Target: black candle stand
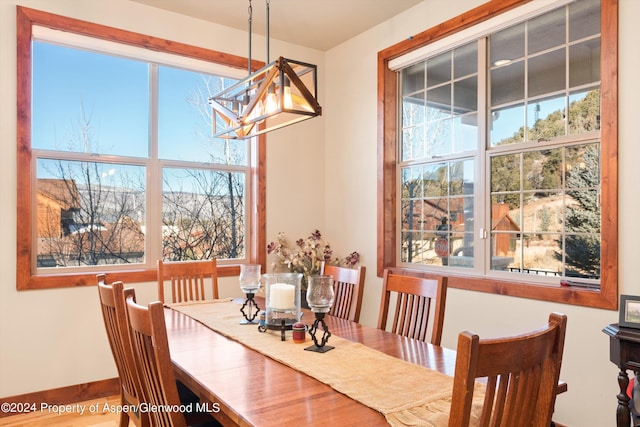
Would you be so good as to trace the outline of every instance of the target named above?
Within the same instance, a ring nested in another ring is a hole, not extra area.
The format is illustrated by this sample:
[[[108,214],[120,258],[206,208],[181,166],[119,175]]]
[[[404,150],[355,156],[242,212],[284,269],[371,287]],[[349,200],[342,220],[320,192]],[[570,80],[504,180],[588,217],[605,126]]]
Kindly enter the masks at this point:
[[[258,324],[258,321],[256,321],[256,317],[259,315],[260,309],[254,298],[254,293],[246,293],[246,299],[240,310],[243,315],[244,319],[239,323],[244,324]]]
[[[329,329],[324,320],[325,314],[324,312],[315,312],[315,320],[310,329],[309,330],[309,334],[310,334],[315,345],[305,348],[304,350],[316,352],[320,353],[324,353],[329,351],[335,348],[334,346],[328,346],[326,345],[331,335]],[[315,334],[319,331],[319,326],[321,326],[323,331],[322,338],[319,344]]]
[[[286,337],[285,332],[293,329],[293,323],[285,321],[287,319],[280,319],[280,323],[268,323],[266,322],[258,327],[259,332],[265,332],[268,330],[275,330],[281,332],[281,341],[285,341]]]

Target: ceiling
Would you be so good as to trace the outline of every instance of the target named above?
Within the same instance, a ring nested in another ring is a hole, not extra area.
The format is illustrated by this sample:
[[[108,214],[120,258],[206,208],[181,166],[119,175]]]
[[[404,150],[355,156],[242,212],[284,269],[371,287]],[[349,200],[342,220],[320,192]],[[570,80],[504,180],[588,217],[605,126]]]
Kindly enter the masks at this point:
[[[270,0],[270,38],[281,40],[323,51],[330,49],[364,31],[377,25],[423,1],[424,0]],[[242,30],[248,31],[248,0],[130,0],[135,2]],[[266,35],[266,0],[252,0],[253,15],[252,34]]]

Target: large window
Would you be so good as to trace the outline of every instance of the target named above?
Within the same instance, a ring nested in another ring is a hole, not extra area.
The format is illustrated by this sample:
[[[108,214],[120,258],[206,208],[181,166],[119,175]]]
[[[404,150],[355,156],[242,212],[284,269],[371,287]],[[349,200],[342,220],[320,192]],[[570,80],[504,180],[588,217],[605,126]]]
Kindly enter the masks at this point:
[[[383,205],[396,204],[379,214],[385,241],[378,268],[394,267],[448,275],[453,286],[523,296],[613,308],[617,299],[615,253],[610,243],[617,241],[617,230],[610,220],[615,213],[615,167],[607,156],[616,152],[616,134],[607,124],[614,120],[616,103],[612,67],[601,59],[615,54],[615,30],[601,28],[601,21],[611,22],[616,12],[611,4],[601,6],[599,0],[579,0],[574,2],[546,1],[545,9],[512,9],[508,19],[501,20],[498,15],[507,2],[495,1],[485,7],[495,19],[459,33],[454,24],[441,26],[450,36],[419,47],[405,47],[404,55],[398,56],[399,45],[388,49],[382,86],[397,82],[396,101],[384,97],[384,128],[399,131],[382,135],[386,143],[393,137],[396,153],[384,148],[382,192]],[[385,196],[385,188],[397,188],[397,198]],[[425,39],[436,38],[436,30],[426,31]],[[413,63],[407,63],[403,56],[413,58]],[[391,115],[395,105],[400,114]]]
[[[97,270],[117,273],[124,281],[154,280],[156,259],[176,261],[216,257],[230,275],[241,262],[260,262],[257,249],[264,238],[258,206],[265,200],[257,194],[265,172],[257,167],[263,154],[258,139],[237,141],[212,138],[209,96],[234,83],[235,78],[247,73],[240,60],[222,55],[223,61],[207,61],[212,52],[173,43],[173,52],[155,50],[153,45],[166,46],[167,42],[133,34],[26,9],[19,9],[19,67],[31,71],[19,85],[19,105],[29,106],[29,116],[19,116],[18,165],[29,165],[27,170],[19,170],[19,183],[28,184],[29,191],[18,195],[18,229],[31,231],[18,234],[18,288],[58,286],[64,280],[68,286],[91,282]]]

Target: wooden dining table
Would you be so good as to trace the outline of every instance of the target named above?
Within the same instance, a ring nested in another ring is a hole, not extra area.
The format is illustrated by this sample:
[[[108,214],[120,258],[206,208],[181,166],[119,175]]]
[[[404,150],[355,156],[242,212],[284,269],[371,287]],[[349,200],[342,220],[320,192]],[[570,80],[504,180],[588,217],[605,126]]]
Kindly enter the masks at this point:
[[[165,317],[171,356],[177,379],[189,387],[204,402],[210,402],[217,412],[213,415],[224,425],[255,426],[261,427],[291,425],[339,426],[388,425],[382,414],[337,391],[323,383],[220,334],[186,315],[166,307]],[[435,370],[452,376],[455,368],[455,351],[404,337],[343,319],[327,316],[325,320],[330,331],[333,335],[362,344],[391,356]],[[311,312],[303,316],[307,324],[314,320]],[[247,328],[258,327],[247,324]],[[313,343],[308,338],[307,345]],[[289,332],[287,338],[292,339]]]

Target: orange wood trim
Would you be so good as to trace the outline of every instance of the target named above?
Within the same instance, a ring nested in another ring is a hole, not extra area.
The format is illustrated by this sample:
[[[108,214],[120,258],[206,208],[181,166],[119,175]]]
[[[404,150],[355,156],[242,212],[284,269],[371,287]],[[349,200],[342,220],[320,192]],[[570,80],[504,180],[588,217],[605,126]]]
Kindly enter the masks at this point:
[[[433,42],[480,23],[495,16],[527,3],[533,0],[491,0],[456,17],[450,19],[413,36],[409,40],[402,41],[381,51],[379,55],[389,60],[393,59],[406,53]]]
[[[18,6],[17,11],[17,222],[16,229],[17,251],[17,269],[16,280],[18,289],[28,284],[31,278],[31,250],[32,232],[31,228],[32,220],[30,203],[31,187],[31,125],[31,49],[32,29],[31,20],[22,8]]]
[[[17,108],[17,240],[16,285],[17,290],[56,288],[95,285],[95,272],[78,274],[57,274],[33,275],[31,269],[32,259],[35,255],[32,251],[32,232],[33,214],[31,206],[32,181],[31,170],[32,159],[31,144],[31,52],[32,25],[38,25],[117,42],[199,59],[238,68],[246,69],[248,62],[246,58],[189,45],[66,17],[24,7],[17,6],[16,16],[17,24]],[[250,261],[266,266],[266,136],[260,135],[254,142],[256,157],[252,161],[250,178],[254,182],[252,196],[259,207],[252,219],[251,248]],[[151,269],[114,271],[109,274],[126,283],[156,281],[156,269]],[[239,266],[219,266],[219,276],[230,276],[239,274]],[[259,69],[265,65],[260,61],[252,61],[252,68]]]
[[[53,405],[61,405],[79,402],[109,396],[120,394],[120,381],[118,377],[108,379],[58,388],[19,395],[0,398],[0,402],[5,403],[32,403],[39,407],[41,403]],[[0,418],[15,415],[10,412],[0,411]]]
[[[17,282],[18,286],[17,290],[38,289],[48,289],[74,287],[91,286],[96,285],[96,272],[105,273],[109,283],[113,281],[122,281],[126,284],[145,282],[152,282],[155,286],[157,279],[157,270],[153,268],[149,269],[113,271],[104,272],[100,271],[100,266],[95,266],[95,272],[77,274],[73,273],[52,275],[47,275],[33,276],[30,281],[28,287],[20,287],[21,283]],[[240,271],[239,265],[218,265],[217,269],[218,277],[229,277],[238,276]]]
[[[618,35],[618,19],[619,13],[618,0],[603,0],[601,13],[601,171],[601,293],[604,300],[608,302],[608,308],[618,309],[618,178]]]
[[[601,175],[601,209],[602,213],[601,236],[601,290],[597,291],[529,284],[478,277],[449,275],[449,287],[599,308],[618,310],[618,231],[617,227],[618,211],[618,113],[618,80],[617,76],[618,52],[618,0],[602,0],[601,13],[601,82]],[[387,62],[399,56],[529,2],[531,0],[492,0],[379,52],[378,57],[378,131],[377,276],[382,277],[384,269],[388,268],[426,277],[435,273],[397,267],[396,252],[397,243],[396,232],[397,214],[395,209],[396,201],[396,174],[398,129],[397,96],[398,74],[389,70]]]

